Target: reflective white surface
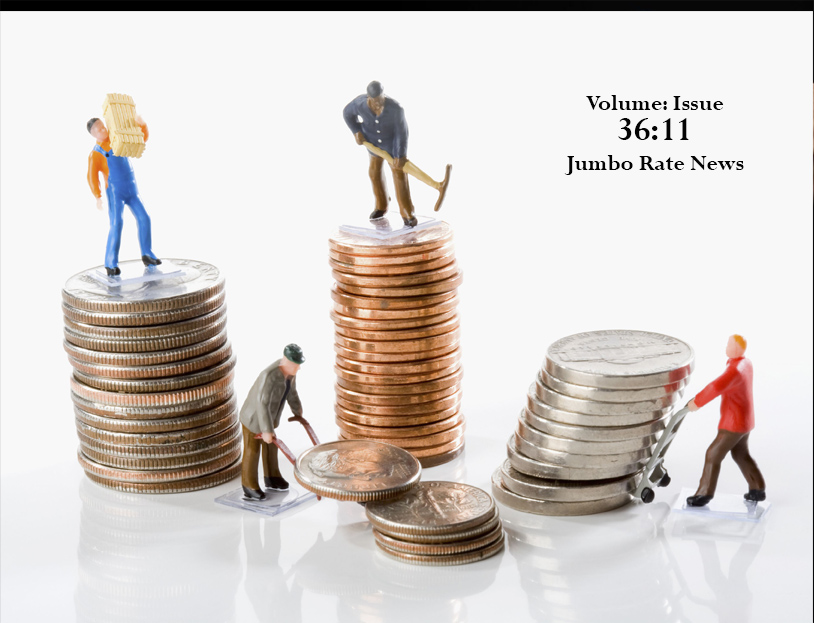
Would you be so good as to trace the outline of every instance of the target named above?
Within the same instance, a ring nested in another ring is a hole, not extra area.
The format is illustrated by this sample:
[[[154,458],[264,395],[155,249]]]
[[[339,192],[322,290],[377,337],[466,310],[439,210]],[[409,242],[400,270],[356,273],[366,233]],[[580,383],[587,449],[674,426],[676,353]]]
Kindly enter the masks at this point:
[[[461,567],[428,568],[403,564],[378,552],[361,505],[327,500],[307,504],[278,520],[217,505],[213,499],[235,487],[236,481],[211,490],[179,495],[153,496],[117,493],[86,480],[77,464],[65,464],[60,470],[13,475],[2,479],[2,621],[214,621],[413,621],[454,623],[472,621],[648,621],[805,621],[811,619],[811,517],[807,500],[799,504],[784,498],[781,486],[771,514],[762,524],[703,519],[670,511],[680,486],[661,489],[652,505],[631,504],[617,511],[586,517],[561,518],[530,515],[500,507],[507,535],[505,551],[494,558]],[[502,442],[469,436],[466,454],[446,466],[425,470],[424,479],[462,480],[486,488],[491,471],[503,456]]]

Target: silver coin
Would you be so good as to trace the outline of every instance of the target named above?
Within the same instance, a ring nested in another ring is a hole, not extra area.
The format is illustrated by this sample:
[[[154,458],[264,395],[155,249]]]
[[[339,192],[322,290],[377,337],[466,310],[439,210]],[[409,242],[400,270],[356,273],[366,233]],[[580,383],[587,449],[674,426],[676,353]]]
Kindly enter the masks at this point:
[[[85,412],[98,416],[104,416],[105,418],[135,421],[140,420],[169,420],[221,407],[225,402],[233,396],[234,386],[230,383],[227,387],[210,395],[172,405],[142,406],[128,406],[102,403],[92,398],[85,398],[72,390],[71,397],[75,405]],[[160,421],[155,424],[160,425]]]
[[[633,426],[647,423],[664,417],[672,411],[672,407],[637,413],[632,413],[624,415],[590,415],[553,407],[540,400],[536,394],[536,384],[532,384],[528,390],[527,399],[527,409],[534,414],[560,423],[578,426],[605,427]]]
[[[538,415],[525,408],[520,416],[525,423],[539,431],[562,438],[580,441],[618,441],[630,439],[635,439],[659,433],[664,429],[669,419],[669,415],[640,425],[613,427],[609,426],[595,427],[564,424]]]
[[[179,322],[168,323],[150,326],[134,327],[120,327],[98,326],[92,324],[74,321],[67,317],[63,318],[65,326],[76,334],[89,339],[97,338],[117,340],[127,340],[168,337],[180,335],[207,328],[224,318],[226,313],[226,306],[222,304],[219,308],[207,314]]]
[[[142,447],[152,445],[158,446],[179,444],[214,436],[233,426],[238,419],[237,410],[230,411],[226,416],[202,425],[173,430],[168,428],[160,432],[149,432],[150,428],[139,428],[131,424],[155,424],[155,421],[128,421],[114,420],[112,425],[103,422],[109,426],[118,430],[108,430],[92,426],[88,421],[96,423],[104,418],[85,413],[74,406],[76,416],[75,423],[80,436],[84,436],[102,442],[122,446],[135,446]],[[194,419],[189,418],[197,416],[184,416],[188,423],[197,423]]]
[[[206,437],[173,443],[149,443],[142,445],[129,443],[121,444],[115,441],[101,440],[85,425],[77,421],[77,433],[84,452],[86,448],[107,455],[120,457],[143,458],[173,457],[194,454],[215,448],[235,438],[239,434],[240,426],[237,421],[232,421],[231,427]],[[130,442],[136,436],[131,435],[127,441]],[[156,436],[152,436],[148,441],[154,441]],[[137,437],[145,438],[144,434]]]
[[[604,389],[573,384],[562,381],[542,369],[539,374],[543,383],[555,391],[570,397],[601,402],[624,403],[640,402],[651,400],[656,400],[683,390],[690,377],[672,383],[652,388],[630,389]]]
[[[78,370],[74,370],[74,377],[86,385],[102,390],[129,393],[148,393],[181,390],[216,381],[232,371],[236,364],[236,358],[233,353],[228,359],[207,369],[184,375],[164,378],[146,379],[120,379],[86,374]]]
[[[101,352],[75,346],[67,341],[63,341],[63,347],[69,356],[82,362],[113,366],[134,367],[158,365],[168,363],[182,361],[205,355],[221,347],[227,340],[227,333],[225,329],[221,333],[205,341],[170,350],[147,352],[131,352],[125,353]]]
[[[203,342],[225,332],[226,318],[224,317],[204,328],[175,336],[137,339],[110,339],[94,337],[85,337],[74,332],[66,326],[63,330],[66,341],[76,346],[93,351],[121,353],[140,353],[171,350],[185,347]]]
[[[636,413],[651,412],[673,405],[681,399],[681,391],[658,399],[631,403],[620,403],[598,402],[569,397],[559,393],[544,384],[538,375],[534,390],[536,395],[542,402],[559,409],[591,415],[628,415]]]
[[[632,498],[628,493],[624,493],[598,500],[575,502],[565,502],[534,499],[518,495],[505,487],[502,480],[502,471],[499,467],[492,475],[492,492],[496,500],[504,505],[519,511],[552,516],[575,516],[592,514],[609,511],[627,504]]]
[[[224,289],[225,281],[216,266],[206,263],[192,260],[178,259],[167,259],[164,268],[145,269],[146,272],[160,272],[172,265],[181,269],[180,273],[163,279],[116,285],[107,285],[92,276],[103,267],[96,267],[77,274],[68,279],[63,289],[63,300],[70,306],[84,310],[108,312],[153,312],[188,307],[205,301]],[[120,263],[120,267],[140,264],[139,260],[134,260]]]
[[[127,417],[134,418],[144,409],[135,409],[135,413],[127,412],[125,414],[117,413],[115,417],[93,413],[84,408],[104,407],[112,411],[117,408],[93,403],[73,394],[75,418],[79,421],[96,430],[98,437],[104,439],[103,433],[116,434],[130,434],[140,437],[145,434],[180,434],[187,433],[191,435],[200,427],[208,426],[222,421],[226,418],[232,418],[237,411],[237,400],[231,391],[222,403],[206,401],[207,406],[201,407],[208,410],[199,410],[187,415],[180,415],[171,410],[161,413],[154,419],[121,419]]]
[[[599,468],[576,468],[549,463],[531,458],[519,451],[514,433],[507,444],[507,455],[513,467],[522,473],[539,478],[584,481],[609,479],[633,474],[642,470],[648,460],[644,459],[626,465],[612,465]]]
[[[581,455],[538,447],[516,434],[515,443],[518,451],[530,458],[553,465],[577,468],[583,468],[601,469],[621,465],[628,465],[643,460],[649,459],[652,453],[651,448],[621,453],[596,456],[592,455]]]
[[[612,389],[626,389],[656,387],[670,384],[688,377],[694,368],[694,350],[683,341],[662,334],[631,330],[604,330],[581,333],[562,338],[549,346],[544,367],[549,373],[565,382],[592,387]]]
[[[516,431],[517,435],[526,441],[542,449],[552,450],[571,454],[600,456],[615,455],[623,453],[635,452],[653,446],[658,440],[657,435],[650,435],[634,439],[615,441],[577,441],[558,437],[541,432],[526,424],[522,418],[518,422]]]
[[[62,306],[64,316],[70,320],[96,326],[117,327],[138,327],[173,323],[205,315],[219,308],[225,302],[225,290],[201,302],[184,308],[150,312],[125,312],[121,313],[92,311],[74,308],[63,301]]]
[[[542,479],[526,475],[512,467],[510,459],[506,459],[501,467],[502,484],[510,491],[527,498],[557,502],[579,502],[604,499],[626,493],[631,494],[637,486],[641,476],[636,474],[619,478],[596,481],[589,481],[583,482],[564,480]]]

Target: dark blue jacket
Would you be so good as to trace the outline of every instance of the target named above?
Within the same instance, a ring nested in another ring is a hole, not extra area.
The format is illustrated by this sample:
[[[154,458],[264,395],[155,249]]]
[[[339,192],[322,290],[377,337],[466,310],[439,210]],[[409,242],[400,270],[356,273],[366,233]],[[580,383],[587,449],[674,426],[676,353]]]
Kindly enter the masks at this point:
[[[349,103],[344,109],[343,114],[346,124],[354,134],[361,131],[366,141],[386,151],[394,158],[404,158],[407,154],[408,130],[403,109],[399,103],[392,98],[386,97],[383,111],[378,117],[372,112],[367,104],[367,94],[362,94]]]

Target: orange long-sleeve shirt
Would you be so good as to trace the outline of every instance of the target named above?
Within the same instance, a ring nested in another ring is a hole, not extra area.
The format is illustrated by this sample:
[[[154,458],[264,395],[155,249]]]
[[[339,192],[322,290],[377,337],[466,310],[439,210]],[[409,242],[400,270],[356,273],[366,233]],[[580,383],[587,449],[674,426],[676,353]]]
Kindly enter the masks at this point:
[[[752,389],[753,371],[751,361],[743,357],[727,359],[727,365],[724,373],[699,392],[694,399],[697,406],[701,407],[721,395],[721,416],[718,428],[737,433],[748,433],[754,428],[754,414]]]
[[[93,195],[97,198],[101,197],[102,191],[99,179],[100,172],[104,179],[104,187],[107,188],[108,182],[109,170],[106,157],[93,149],[88,157],[88,182]],[[138,124],[142,131],[145,143],[147,142],[149,136],[149,132],[146,124]],[[111,147],[109,139],[101,143],[96,142],[104,151],[109,151]]]

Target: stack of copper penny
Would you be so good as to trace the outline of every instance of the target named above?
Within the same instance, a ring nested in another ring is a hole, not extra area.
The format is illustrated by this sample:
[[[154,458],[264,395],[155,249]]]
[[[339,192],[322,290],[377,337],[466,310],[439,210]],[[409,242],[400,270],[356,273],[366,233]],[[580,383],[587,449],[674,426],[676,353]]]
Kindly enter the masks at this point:
[[[226,332],[225,281],[215,266],[189,260],[165,260],[161,266],[145,269],[139,261],[121,263],[122,277],[107,278],[103,266],[71,276],[63,290],[64,346],[73,369],[71,391],[79,440],[78,459],[89,478],[102,485],[127,492],[172,493],[208,488],[233,479],[240,471],[241,440],[233,387],[235,360]]]
[[[438,221],[429,226],[384,239],[340,230],[330,238],[330,263],[336,284],[331,292],[334,304],[331,316],[335,324],[336,417],[340,439],[367,439],[383,441],[408,450],[426,467],[442,464],[458,456],[464,449],[464,416],[460,409],[462,375],[457,290],[462,281],[462,274],[455,259],[451,229],[447,223]]]

